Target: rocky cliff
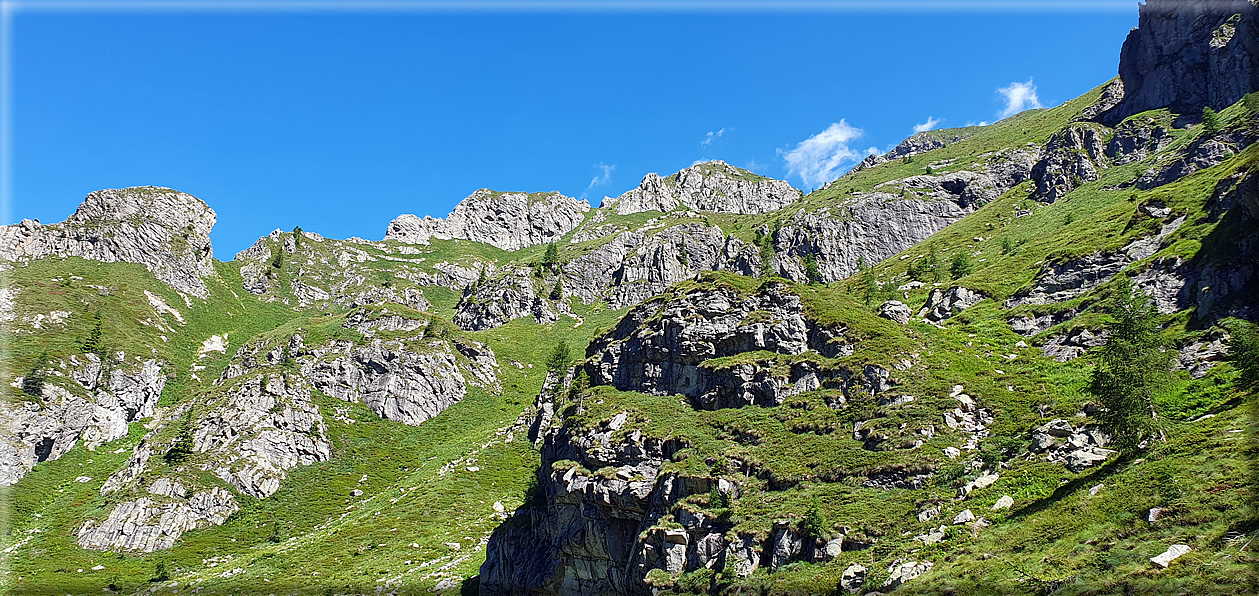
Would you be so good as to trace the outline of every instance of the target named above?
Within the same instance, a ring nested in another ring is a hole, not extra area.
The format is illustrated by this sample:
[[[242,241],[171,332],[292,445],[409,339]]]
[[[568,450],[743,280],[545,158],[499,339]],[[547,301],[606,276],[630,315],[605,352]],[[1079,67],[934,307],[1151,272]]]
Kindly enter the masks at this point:
[[[602,208],[612,208],[621,215],[650,211],[669,212],[681,206],[698,211],[744,214],[756,214],[776,211],[800,199],[803,194],[784,181],[769,179],[718,160],[695,165],[663,178],[653,172],[645,176],[639,186],[614,199],[605,199]]]
[[[1240,100],[1244,95],[1259,89],[1259,9],[1253,0],[1149,0],[1139,8],[1139,26],[1130,32],[1121,49],[1119,71],[1123,93],[1122,100],[1098,116],[1100,122],[1113,126],[1129,116],[1148,110],[1167,107],[1174,113],[1197,117],[1204,107],[1220,110]]]
[[[593,384],[660,395],[680,394],[689,397],[697,407],[710,409],[754,405],[778,405],[788,397],[824,387],[843,388],[850,382],[860,383],[849,370],[832,365],[823,359],[849,355],[854,351],[840,328],[824,328],[807,319],[800,298],[780,284],[768,282],[750,296],[729,287],[701,288],[659,296],[632,309],[611,332],[594,340],[588,349],[586,362],[582,367]],[[733,358],[743,354],[760,352],[796,356],[811,352],[823,357],[819,360],[801,359],[782,363],[772,356]]]
[[[216,213],[200,200],[190,195],[170,189],[153,187],[99,190],[88,195],[75,213],[64,222],[44,225],[34,220],[23,220],[18,224],[0,227],[0,261],[22,261],[52,256],[75,257],[104,262],[129,262],[143,264],[159,279],[180,292],[204,298],[208,292],[202,278],[213,273],[213,260],[209,234],[215,222]]]
[[[486,243],[508,251],[553,242],[582,223],[590,207],[588,202],[563,195],[557,192],[543,193],[499,192],[481,188],[460,202],[446,219],[427,217],[422,219],[412,215],[402,215],[389,224],[384,238],[414,244],[428,244],[431,239],[459,239]]]
[[[80,441],[89,449],[126,436],[129,422],[152,416],[167,379],[158,360],[129,361],[123,353],[108,355],[103,359],[96,354],[89,353],[62,360],[53,369],[62,382],[46,382],[38,399],[22,394],[28,401],[0,405],[0,485],[14,485],[39,462],[57,459]]]

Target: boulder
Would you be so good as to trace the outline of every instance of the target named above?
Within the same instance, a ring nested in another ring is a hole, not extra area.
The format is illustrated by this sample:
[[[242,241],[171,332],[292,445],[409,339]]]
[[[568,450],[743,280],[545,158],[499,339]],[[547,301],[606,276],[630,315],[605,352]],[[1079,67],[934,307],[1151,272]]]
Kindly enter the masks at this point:
[[[841,575],[840,587],[850,593],[856,593],[861,589],[865,582],[868,571],[867,568],[860,564],[854,563],[847,567]]]
[[[879,306],[878,313],[880,316],[901,324],[907,324],[912,316],[912,310],[901,301],[890,300],[883,303]]]

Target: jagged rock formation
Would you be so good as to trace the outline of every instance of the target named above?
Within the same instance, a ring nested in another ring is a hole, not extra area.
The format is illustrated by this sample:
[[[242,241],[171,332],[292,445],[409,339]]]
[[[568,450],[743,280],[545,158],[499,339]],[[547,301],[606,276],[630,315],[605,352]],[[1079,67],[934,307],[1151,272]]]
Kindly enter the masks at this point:
[[[151,359],[137,364],[127,364],[125,355],[119,353],[108,357],[108,371],[96,354],[73,356],[59,366],[77,387],[45,383],[41,403],[33,401],[0,405],[0,485],[14,485],[39,462],[58,459],[81,439],[89,449],[126,436],[128,422],[151,416],[167,380],[159,362]]]
[[[768,352],[787,355],[800,355],[810,351],[825,358],[853,353],[843,334],[844,329],[821,328],[806,317],[799,297],[780,284],[768,283],[753,295],[743,295],[729,288],[701,288],[650,300],[631,310],[611,331],[591,342],[583,368],[593,384],[662,395],[682,394],[690,398],[697,407],[710,409],[751,405],[777,405],[789,396],[826,386],[840,388],[867,384],[866,377],[818,360],[799,359],[784,367],[771,357],[724,359],[749,352]]]
[[[218,381],[216,389],[198,409],[194,420],[187,403],[163,413],[151,424],[153,429],[134,449],[127,465],[110,476],[101,489],[102,495],[119,491],[133,497],[118,504],[103,523],[88,519],[78,533],[80,547],[97,550],[120,549],[148,552],[171,547],[183,533],[194,528],[221,524],[239,507],[232,493],[216,487],[189,485],[187,477],[150,477],[150,458],[163,453],[169,466],[191,457],[189,465],[211,473],[247,495],[262,499],[274,493],[291,468],[328,460],[332,456],[326,425],[318,407],[311,402],[312,383],[286,366],[283,348],[277,346],[267,351],[261,343],[243,345]],[[176,448],[189,450],[181,459],[172,459],[169,453]]]
[[[484,345],[465,339],[447,340],[427,335],[427,330],[418,330],[417,335],[407,341],[375,339],[365,345],[356,345],[351,341],[340,340],[310,349],[297,346],[291,349],[298,361],[303,375],[320,391],[342,400],[362,403],[383,418],[417,426],[465,398],[469,384],[495,392],[501,391],[496,372],[497,363],[492,351]]]
[[[1044,156],[1033,168],[1032,177],[1036,182],[1035,199],[1052,204],[1080,185],[1097,179],[1105,153],[1103,134],[1093,127],[1085,125],[1073,125],[1053,135],[1047,144]]]
[[[1138,189],[1145,190],[1173,182],[1198,171],[1217,165],[1232,156],[1259,138],[1254,128],[1247,127],[1239,130],[1227,130],[1215,135],[1200,137],[1188,145],[1184,150],[1163,156],[1134,183]]]
[[[112,510],[107,519],[100,523],[90,520],[81,527],[77,534],[79,547],[94,550],[122,550],[148,552],[172,547],[184,532],[210,525],[220,525],[240,507],[229,491],[217,487],[196,493],[185,499],[165,500],[159,497],[185,497],[183,486],[163,479],[152,486],[151,491],[170,490],[169,494],[158,493],[120,504]]]
[[[691,539],[691,530],[669,531],[653,529],[646,532],[675,502],[689,495],[708,492],[715,487],[732,497],[738,488],[726,481],[661,472],[661,467],[684,445],[676,441],[665,441],[638,433],[618,433],[629,421],[623,414],[589,429],[575,429],[563,424],[545,429],[541,438],[543,462],[568,462],[563,465],[545,466],[538,473],[540,497],[515,514],[530,520],[524,523],[509,521],[496,531],[487,546],[487,558],[480,571],[482,594],[651,594],[643,580],[652,568],[670,568],[678,572],[692,564],[703,567],[724,560],[725,548],[720,529],[714,528],[711,519],[697,518],[692,525],[697,538]],[[594,473],[599,470],[615,471],[611,475]]]
[[[536,280],[530,268],[523,267],[486,281],[465,294],[457,306],[452,322],[463,329],[473,331],[494,328],[521,317],[531,316],[540,324],[547,324],[558,320],[558,312],[544,296],[548,296],[553,288],[539,288],[540,280]]]
[[[143,264],[156,277],[178,291],[202,298],[208,293],[202,278],[213,273],[213,259],[209,233],[215,222],[216,213],[196,197],[170,189],[153,187],[99,190],[88,195],[75,213],[64,222],[47,225],[26,218],[19,224],[0,227],[0,261],[19,261],[55,256],[67,257],[74,256],[102,262],[127,262]]]
[[[1205,106],[1220,110],[1238,101],[1242,96],[1259,88],[1259,8],[1250,0],[1150,0],[1139,8],[1139,26],[1130,32],[1121,49],[1119,69],[1123,90],[1123,99],[1097,117],[1100,122],[1113,126],[1129,116],[1148,110],[1167,107],[1177,114],[1198,115]]]
[[[803,194],[785,181],[766,178],[718,160],[695,165],[662,179],[657,173],[647,174],[638,187],[614,199],[605,199],[602,208],[612,208],[621,215],[650,211],[670,212],[680,206],[699,211],[745,214],[760,214],[778,210],[800,199]]]
[[[410,214],[401,215],[388,225],[385,239],[415,244],[428,244],[431,239],[461,239],[486,243],[508,251],[556,241],[583,222],[590,207],[588,202],[563,195],[557,192],[541,193],[499,192],[481,188],[460,202],[446,219],[437,219],[427,216],[422,219]]]
[[[802,260],[809,254],[816,262],[820,281],[829,282],[845,279],[858,271],[860,262],[876,263],[922,241],[1028,178],[1039,156],[1038,149],[1030,147],[1002,151],[989,156],[986,163],[973,169],[938,175],[919,175],[882,184],[872,192],[858,192],[841,200],[838,205],[798,211],[784,221],[779,229],[771,231],[776,255],[772,268],[775,272],[794,281],[810,281]]]
[[[698,272],[724,270],[755,276],[760,270],[760,259],[755,250],[736,238],[726,236],[719,227],[696,224],[681,224],[654,232],[626,232],[595,250],[586,253],[564,265],[564,290],[586,303],[592,303],[604,298],[612,308],[623,308],[659,294],[672,284],[694,277]]]
[[[282,290],[288,289],[299,306],[328,308],[334,306],[353,308],[370,304],[393,303],[403,304],[417,310],[427,310],[430,306],[420,286],[434,286],[460,290],[477,278],[478,272],[445,262],[437,263],[430,268],[421,268],[422,259],[411,257],[414,247],[390,245],[353,238],[345,240],[329,240],[311,232],[287,233],[277,229],[256,241],[252,246],[236,254],[236,260],[241,262],[242,287],[251,294],[264,295],[267,301],[293,302]],[[385,272],[376,264],[387,260],[393,266]]]

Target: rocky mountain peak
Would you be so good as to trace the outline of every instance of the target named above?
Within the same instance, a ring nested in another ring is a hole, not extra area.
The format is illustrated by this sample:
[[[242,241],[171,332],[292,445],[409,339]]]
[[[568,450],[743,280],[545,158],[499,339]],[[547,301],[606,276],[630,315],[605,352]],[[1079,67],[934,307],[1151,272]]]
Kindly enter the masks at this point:
[[[179,291],[204,298],[208,292],[201,278],[213,272],[212,250],[209,234],[216,220],[216,213],[200,199],[174,189],[147,186],[102,190],[90,193],[72,216],[62,223],[44,225],[35,220],[24,220],[18,224],[0,227],[0,261],[15,261],[42,258],[48,256],[76,257],[105,262],[127,262],[143,264],[158,278]]]
[[[681,206],[701,211],[742,214],[755,214],[776,211],[800,199],[803,194],[785,181],[768,178],[728,164],[723,161],[711,161],[694,165],[664,178],[652,172],[645,176],[639,186],[614,199],[605,199],[604,206],[612,207],[621,215],[648,211],[669,212]]]
[[[1130,116],[1147,110],[1168,107],[1175,113],[1190,115],[1200,113],[1204,106],[1219,110],[1232,104],[1259,87],[1259,7],[1254,0],[1148,0],[1139,10],[1139,26],[1131,31],[1122,46],[1119,69],[1123,90],[1123,99],[1098,117],[1099,122],[1112,126]]]
[[[582,223],[590,207],[589,202],[555,192],[542,193],[502,192],[482,188],[476,191],[460,202],[444,220],[427,216],[422,218],[409,214],[401,215],[389,224],[385,239],[417,244],[428,244],[431,239],[462,239],[489,244],[510,251],[555,241]]]

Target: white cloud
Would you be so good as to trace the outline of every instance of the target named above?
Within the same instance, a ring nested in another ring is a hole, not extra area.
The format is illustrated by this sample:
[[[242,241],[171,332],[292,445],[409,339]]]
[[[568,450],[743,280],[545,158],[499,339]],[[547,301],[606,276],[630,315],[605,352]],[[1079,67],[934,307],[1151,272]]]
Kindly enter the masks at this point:
[[[914,125],[913,130],[914,133],[919,133],[935,129],[943,122],[943,120],[928,116],[926,122]]]
[[[999,117],[1003,119],[1025,110],[1042,107],[1037,96],[1037,89],[1030,77],[1026,83],[1012,82],[1009,86],[997,89],[998,93],[1005,97],[1006,107],[1000,112]]]
[[[616,166],[616,164],[608,165],[601,162],[593,166],[600,170],[600,174],[595,176],[591,181],[587,188],[588,191],[593,187],[610,183],[612,174]]]
[[[707,132],[703,141],[699,144],[706,147],[711,145],[715,139],[722,137],[727,130],[728,129],[724,127],[716,131]],[[733,127],[728,130],[733,131]]]
[[[856,162],[871,151],[877,153],[877,149],[871,148],[864,153],[849,147],[849,143],[863,135],[863,131],[848,124],[843,118],[837,123],[833,123],[825,130],[801,142],[793,149],[789,151],[778,149],[778,153],[786,162],[789,175],[797,175],[805,185],[818,186],[837,178],[841,167]]]

